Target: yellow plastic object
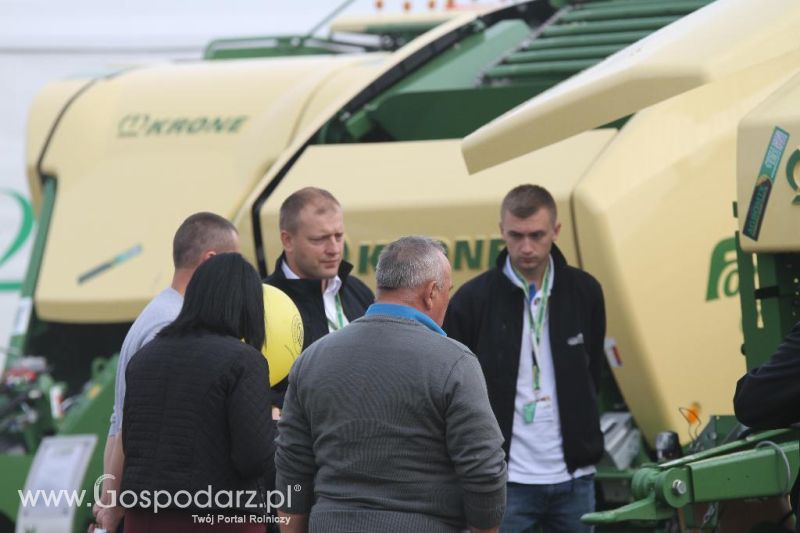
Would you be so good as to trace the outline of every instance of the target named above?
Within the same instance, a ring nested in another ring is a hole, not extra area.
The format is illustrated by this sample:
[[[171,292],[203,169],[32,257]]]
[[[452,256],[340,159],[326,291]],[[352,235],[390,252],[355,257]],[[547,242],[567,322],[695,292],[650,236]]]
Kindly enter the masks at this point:
[[[304,332],[302,320],[295,304],[285,293],[274,287],[267,285],[263,285],[263,293],[265,312],[266,342],[261,351],[268,362],[270,373],[270,385],[273,386],[283,380],[288,374],[292,365],[302,351]]]
[[[737,188],[739,229],[742,249],[748,252],[800,252],[800,160],[800,75],[796,75],[771,95],[741,122],[738,135]]]
[[[471,172],[478,171],[578,133],[624,117],[651,105],[705,84],[779,58],[798,49],[797,29],[800,24],[800,3],[795,0],[718,0],[618,52],[597,65],[548,90],[486,125],[464,139],[464,157]]]

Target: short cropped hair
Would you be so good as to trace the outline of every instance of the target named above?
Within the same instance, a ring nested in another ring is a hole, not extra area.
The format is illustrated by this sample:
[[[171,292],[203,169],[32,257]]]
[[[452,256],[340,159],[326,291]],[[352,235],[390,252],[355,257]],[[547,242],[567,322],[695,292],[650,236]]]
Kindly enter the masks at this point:
[[[279,213],[279,230],[291,233],[296,232],[298,228],[300,211],[308,205],[314,203],[317,208],[315,214],[322,214],[332,209],[340,209],[340,205],[337,199],[328,191],[320,188],[312,187],[305,187],[293,193],[285,199],[280,208]]]
[[[238,233],[234,225],[225,218],[211,212],[198,212],[185,219],[176,232],[173,241],[173,260],[175,268],[191,268],[197,266],[204,251],[211,250],[216,252],[233,251],[235,243],[234,238]]]
[[[159,337],[176,337],[209,332],[241,339],[250,345],[260,350],[265,341],[265,331],[263,290],[261,280],[254,268],[239,253],[221,253],[210,258],[199,266],[193,275],[187,287],[182,308],[177,318],[159,333]]]
[[[501,220],[507,211],[517,218],[526,218],[537,212],[542,208],[548,209],[551,214],[551,218],[554,223],[557,219],[557,208],[553,196],[545,188],[538,185],[524,184],[516,187],[509,191],[502,201],[500,214]]]
[[[445,282],[445,268],[440,255],[446,255],[445,250],[441,243],[428,237],[420,236],[406,236],[391,243],[383,249],[380,255],[376,269],[377,289],[382,290],[409,289],[417,288],[424,285],[430,281],[435,281],[437,287],[442,288]]]

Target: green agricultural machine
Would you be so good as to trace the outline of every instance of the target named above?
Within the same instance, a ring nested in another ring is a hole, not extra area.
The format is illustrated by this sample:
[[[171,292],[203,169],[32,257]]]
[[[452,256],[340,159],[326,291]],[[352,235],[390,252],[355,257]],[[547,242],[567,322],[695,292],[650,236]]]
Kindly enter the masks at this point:
[[[795,275],[790,234],[778,243],[771,239],[791,227],[792,207],[782,200],[786,162],[799,135],[788,115],[761,123],[761,105],[790,93],[783,88],[800,68],[800,46],[795,37],[800,9],[792,0],[606,0],[579,2],[532,0],[492,9],[333,20],[330,34],[224,40],[211,42],[202,61],[146,66],[51,83],[39,94],[30,112],[27,139],[28,178],[39,224],[9,356],[0,386],[0,531],[83,531],[88,523],[112,405],[116,356],[128,327],[148,300],[171,281],[171,235],[187,214],[206,209],[228,216],[240,231],[244,253],[265,276],[281,251],[276,222],[279,205],[292,191],[309,184],[329,189],[345,210],[347,257],[359,277],[374,287],[373,269],[383,245],[405,234],[437,236],[447,247],[456,286],[492,265],[502,246],[498,228],[498,205],[509,188],[527,181],[545,185],[555,196],[563,229],[558,242],[568,261],[593,273],[605,287],[608,321],[601,421],[607,453],[597,472],[601,511],[587,518],[605,531],[704,527],[729,532],[749,529],[739,515],[777,524],[786,512],[785,497],[798,468],[797,436],[789,430],[749,435],[731,416],[735,379],[768,356],[794,321]],[[752,193],[776,126],[790,136],[776,163],[772,155],[757,189],[762,219],[761,238],[736,237],[731,202],[738,198],[739,214],[749,213]],[[82,501],[22,502],[37,491],[85,491]]]

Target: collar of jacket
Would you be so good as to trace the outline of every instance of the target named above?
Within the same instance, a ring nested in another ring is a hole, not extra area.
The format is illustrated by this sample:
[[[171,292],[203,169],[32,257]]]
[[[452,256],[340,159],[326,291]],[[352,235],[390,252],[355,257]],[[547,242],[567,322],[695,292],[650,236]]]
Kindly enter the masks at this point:
[[[565,257],[555,243],[552,246],[550,253],[553,259],[553,262],[556,275],[553,284],[553,289],[557,286],[559,278],[559,272],[563,271],[568,265]],[[507,247],[503,249],[498,256],[495,265],[502,275],[508,253]],[[509,281],[509,284],[516,289],[523,290],[518,287]],[[503,274],[503,278],[505,278],[505,274]]]
[[[370,305],[365,314],[366,316],[375,315],[386,315],[398,317],[415,321],[420,323],[432,331],[442,336],[446,337],[447,335],[432,318],[420,311],[410,306],[399,304],[394,304],[377,302]]]
[[[299,285],[320,291],[322,286],[322,280],[305,278],[289,280],[285,275],[281,267],[282,263],[285,259],[285,253],[281,253],[281,254],[276,261],[272,276],[276,279],[298,284]],[[353,268],[353,265],[343,260],[342,260],[338,271],[338,275],[342,282],[343,287],[346,283],[349,275]]]

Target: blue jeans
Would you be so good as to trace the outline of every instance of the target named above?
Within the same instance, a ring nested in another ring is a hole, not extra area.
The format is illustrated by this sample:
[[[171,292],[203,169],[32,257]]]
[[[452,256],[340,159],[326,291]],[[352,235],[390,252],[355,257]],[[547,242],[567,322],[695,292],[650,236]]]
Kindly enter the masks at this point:
[[[505,515],[500,528],[500,533],[526,533],[534,531],[534,526],[539,525],[543,533],[592,533],[594,529],[579,520],[584,513],[594,512],[595,502],[594,475],[589,475],[561,483],[548,485],[530,485],[509,482],[507,486],[507,506]]]

